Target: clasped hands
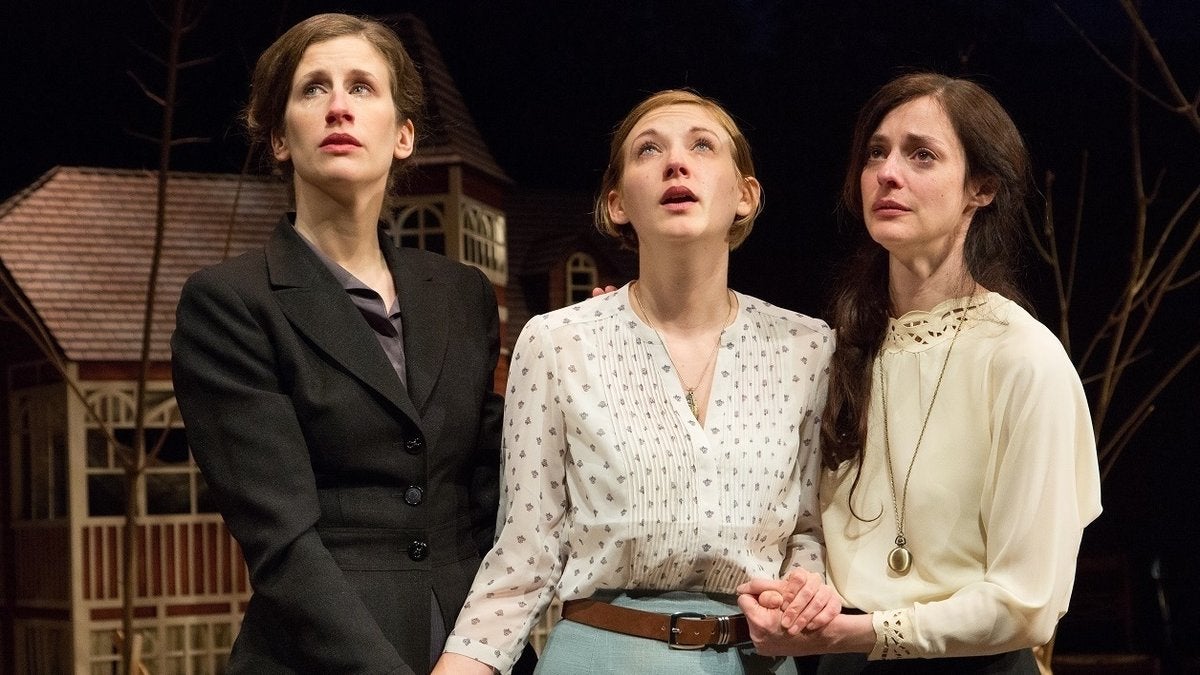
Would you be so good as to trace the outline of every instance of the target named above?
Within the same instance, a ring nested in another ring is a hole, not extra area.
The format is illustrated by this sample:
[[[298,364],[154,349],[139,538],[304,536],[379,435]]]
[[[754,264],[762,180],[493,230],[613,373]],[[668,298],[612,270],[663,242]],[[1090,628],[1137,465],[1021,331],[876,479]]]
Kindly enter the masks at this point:
[[[782,579],[753,579],[737,587],[738,603],[748,622],[751,637],[758,653],[768,656],[800,656],[825,653],[831,636],[825,635],[832,621],[839,617],[841,610],[841,599],[833,589],[824,583],[821,575],[802,569],[795,569]]]

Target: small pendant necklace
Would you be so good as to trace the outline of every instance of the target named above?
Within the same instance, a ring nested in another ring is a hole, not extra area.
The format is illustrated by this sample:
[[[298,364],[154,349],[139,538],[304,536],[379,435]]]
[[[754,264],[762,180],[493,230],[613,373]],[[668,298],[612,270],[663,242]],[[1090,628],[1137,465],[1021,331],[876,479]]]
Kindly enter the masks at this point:
[[[877,358],[878,370],[880,376],[885,450],[890,487],[896,524],[897,535],[895,541],[896,546],[888,553],[887,560],[889,568],[898,574],[905,575],[911,568],[913,557],[907,546],[907,542],[904,532],[905,512],[909,479],[947,367],[955,343],[962,329],[965,318],[965,308],[955,317],[956,323],[955,333],[948,348],[923,421],[905,477],[902,492],[898,503],[889,434],[887,408],[888,410],[887,387],[882,361],[882,350]]]
[[[632,295],[641,309],[647,324],[660,340],[675,372],[678,380],[685,391],[685,400],[694,418],[699,421],[699,411],[694,391],[702,385],[706,375],[715,362],[715,356],[720,345],[725,328],[732,319],[734,311],[734,304],[729,295],[730,291],[726,290],[726,296],[729,309],[713,347],[705,362],[704,368],[699,375],[695,385],[690,386],[684,381],[682,372],[675,362],[665,339],[653,325],[650,319],[650,312],[640,296],[639,283],[635,281],[632,286]]]

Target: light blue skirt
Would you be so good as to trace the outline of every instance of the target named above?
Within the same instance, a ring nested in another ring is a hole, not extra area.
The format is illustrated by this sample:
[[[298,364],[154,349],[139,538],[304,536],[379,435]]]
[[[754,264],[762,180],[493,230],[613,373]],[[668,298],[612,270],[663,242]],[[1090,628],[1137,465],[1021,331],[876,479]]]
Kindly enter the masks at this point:
[[[555,625],[541,654],[535,673],[543,675],[700,675],[796,675],[793,659],[759,656],[750,648],[687,650],[670,649],[665,642],[620,634],[563,619]],[[610,601],[615,605],[658,613],[693,612],[716,615],[740,613],[734,598],[694,592],[673,591],[657,594],[618,594]]]

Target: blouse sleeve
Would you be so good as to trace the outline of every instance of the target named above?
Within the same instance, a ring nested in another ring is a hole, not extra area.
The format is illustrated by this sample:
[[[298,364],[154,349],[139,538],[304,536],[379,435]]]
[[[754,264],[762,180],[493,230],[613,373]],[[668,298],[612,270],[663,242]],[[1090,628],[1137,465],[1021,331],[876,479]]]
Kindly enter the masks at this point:
[[[798,453],[792,484],[797,485],[800,507],[795,529],[788,542],[788,554],[783,573],[798,567],[824,575],[826,571],[825,561],[826,557],[818,491],[822,466],[820,435],[822,415],[827,395],[829,364],[834,345],[831,331],[822,325],[823,331],[811,335],[811,342],[806,340],[803,346],[811,348],[812,354],[806,349],[799,350],[807,355],[807,362],[800,371],[809,377],[801,377],[801,384],[809,394],[805,413],[801,423]]]
[[[1083,528],[1100,513],[1098,464],[1090,415],[1079,377],[1059,343],[1046,331],[1044,338],[1002,348],[991,366],[991,457],[984,470],[981,516],[986,542],[986,568],[981,580],[967,585],[946,599],[872,614],[878,642],[869,658],[903,658],[952,655],[965,656],[999,653],[1044,644],[1052,637],[1057,621],[1067,610]]]
[[[562,413],[555,394],[559,384],[554,362],[555,350],[543,321],[537,318],[527,324],[515,345],[506,394],[503,439],[502,492],[497,541],[483,561],[444,650],[461,654],[508,672],[518,658],[532,627],[553,597],[553,590],[562,572],[562,530],[568,503],[565,484],[566,445]]]

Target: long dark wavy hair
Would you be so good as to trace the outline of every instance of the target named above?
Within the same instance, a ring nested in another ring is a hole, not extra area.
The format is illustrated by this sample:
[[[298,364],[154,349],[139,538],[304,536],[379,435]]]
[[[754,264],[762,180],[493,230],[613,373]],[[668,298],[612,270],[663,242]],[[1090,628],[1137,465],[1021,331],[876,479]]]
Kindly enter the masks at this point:
[[[990,181],[996,192],[992,202],[976,211],[965,238],[963,254],[968,280],[1030,308],[1015,279],[1019,248],[1030,217],[1026,202],[1032,183],[1029,154],[1013,121],[993,96],[973,81],[930,73],[910,73],[893,79],[876,92],[861,109],[853,132],[849,162],[841,193],[841,208],[865,231],[860,182],[871,138],[889,112],[910,101],[931,96],[945,111],[965,151],[967,180]],[[840,269],[826,317],[837,331],[837,346],[832,359],[825,419],[822,429],[823,464],[831,469],[850,459],[860,467],[867,433],[867,416],[870,404],[873,360],[884,342],[891,306],[888,272],[888,251],[866,236],[864,242]]]

